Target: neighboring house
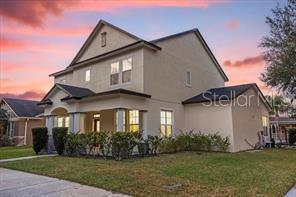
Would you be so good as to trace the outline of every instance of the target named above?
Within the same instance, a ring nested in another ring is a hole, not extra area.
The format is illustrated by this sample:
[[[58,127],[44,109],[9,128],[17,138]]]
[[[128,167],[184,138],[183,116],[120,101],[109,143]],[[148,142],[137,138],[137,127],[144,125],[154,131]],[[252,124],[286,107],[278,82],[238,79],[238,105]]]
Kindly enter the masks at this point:
[[[4,98],[1,100],[1,104],[0,108],[5,111],[8,118],[6,133],[8,136],[12,137],[16,145],[32,145],[32,136],[31,129],[35,127],[44,127],[45,122],[41,116],[44,110],[37,105],[38,101],[26,100],[10,98]]]
[[[277,143],[281,143],[279,142],[285,143],[289,141],[289,137],[288,130],[294,128],[296,129],[296,119],[288,117],[277,117],[273,116],[269,118],[270,126],[270,134],[271,138],[275,139],[276,144]],[[279,129],[276,128],[279,127]]]
[[[257,132],[266,129],[267,125],[269,107],[256,84],[251,84],[228,87],[224,87],[228,79],[198,30],[194,29],[148,42],[137,37],[113,25],[101,20],[90,35],[68,67],[50,75],[54,77],[55,84],[39,104],[44,107],[44,114],[46,118],[46,125],[51,133],[51,128],[64,126],[69,127],[69,132],[116,131],[143,131],[144,138],[148,135],[157,135],[163,137],[177,136],[182,131],[187,132],[193,129],[197,132],[214,133],[218,132],[223,136],[229,136],[231,144],[230,151],[232,152],[250,149],[258,140]],[[202,104],[209,101],[201,100],[199,95],[208,89],[220,93],[226,93],[230,95],[237,90],[239,93],[231,97],[226,103],[241,99],[243,95],[250,95],[256,98],[256,106],[245,107],[233,106],[212,106],[206,107]]]

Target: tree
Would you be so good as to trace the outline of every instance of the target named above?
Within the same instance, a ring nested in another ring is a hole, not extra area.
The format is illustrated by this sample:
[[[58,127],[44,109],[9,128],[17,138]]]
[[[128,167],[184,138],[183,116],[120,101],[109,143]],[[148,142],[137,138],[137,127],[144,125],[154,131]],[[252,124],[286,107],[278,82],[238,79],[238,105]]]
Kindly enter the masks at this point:
[[[275,96],[266,96],[266,98],[270,105],[272,109],[271,114],[277,116],[275,117],[279,117],[279,114],[282,113],[287,112],[288,108],[288,105],[283,96],[277,95]]]
[[[278,91],[283,93],[293,101],[293,99],[296,99],[296,0],[288,0],[286,5],[282,7],[278,4],[272,11],[273,17],[266,17],[266,22],[270,27],[270,33],[268,36],[264,37],[259,46],[265,49],[264,58],[267,62],[267,66],[265,72],[261,74],[261,80],[267,84],[270,87],[276,88]]]

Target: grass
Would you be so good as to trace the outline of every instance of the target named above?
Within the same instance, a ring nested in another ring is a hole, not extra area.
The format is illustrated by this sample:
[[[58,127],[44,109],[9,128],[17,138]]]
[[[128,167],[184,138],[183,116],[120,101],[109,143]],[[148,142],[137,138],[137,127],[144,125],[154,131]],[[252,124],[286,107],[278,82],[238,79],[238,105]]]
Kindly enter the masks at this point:
[[[10,146],[8,147],[0,147],[0,159],[5,159],[21,157],[36,155],[35,154],[33,150],[32,147],[26,146],[14,147],[16,146]]]
[[[120,161],[86,158],[62,157],[53,157],[2,163],[0,167],[15,169],[68,180],[135,196],[240,196],[283,196],[296,182],[296,150],[268,150],[260,152],[245,152],[232,154],[222,153],[202,153],[188,152],[162,155],[154,157],[136,158],[128,160]],[[163,187],[166,185],[173,185],[181,183],[181,187],[170,189]]]

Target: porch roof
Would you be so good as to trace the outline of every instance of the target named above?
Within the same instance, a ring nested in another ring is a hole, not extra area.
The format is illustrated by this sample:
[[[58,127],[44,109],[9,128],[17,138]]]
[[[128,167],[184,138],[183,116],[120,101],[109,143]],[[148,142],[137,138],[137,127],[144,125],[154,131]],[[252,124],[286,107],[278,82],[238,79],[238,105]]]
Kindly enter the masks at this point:
[[[151,98],[151,95],[146,94],[129,90],[119,88],[121,89],[117,89],[103,92],[96,93],[89,95],[78,97],[68,96],[61,99],[61,101],[65,101],[73,99],[79,100],[81,99],[93,97],[97,97],[109,95],[122,94],[130,95],[134,96],[138,96],[147,98]]]

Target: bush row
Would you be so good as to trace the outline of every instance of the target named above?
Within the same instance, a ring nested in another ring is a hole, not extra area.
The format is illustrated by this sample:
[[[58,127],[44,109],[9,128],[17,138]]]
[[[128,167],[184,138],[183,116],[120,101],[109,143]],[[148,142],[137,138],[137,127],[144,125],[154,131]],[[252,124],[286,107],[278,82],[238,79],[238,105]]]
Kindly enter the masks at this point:
[[[175,138],[161,138],[157,136],[150,136],[145,140],[144,140],[141,132],[91,132],[84,134],[67,134],[67,128],[53,128],[53,136],[55,147],[58,153],[72,156],[84,155],[93,156],[111,157],[117,160],[127,159],[128,158],[135,153],[142,156],[149,155],[155,155],[158,153],[167,153],[183,151],[227,151],[230,144],[228,137],[224,138],[216,134],[210,134],[206,135],[201,133],[195,134],[190,133],[180,135]]]

